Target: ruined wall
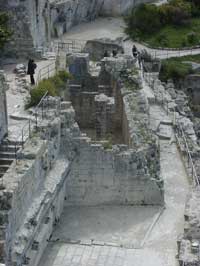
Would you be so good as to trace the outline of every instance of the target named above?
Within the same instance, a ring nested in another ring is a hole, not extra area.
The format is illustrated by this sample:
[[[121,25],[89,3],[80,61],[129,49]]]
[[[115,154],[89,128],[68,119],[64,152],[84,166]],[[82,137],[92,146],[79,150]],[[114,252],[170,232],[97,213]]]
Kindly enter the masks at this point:
[[[74,162],[72,168],[70,177],[66,189],[67,205],[88,205],[111,204],[130,204],[139,205],[148,204],[163,205],[163,199],[162,186],[159,186],[159,179],[158,183],[150,178],[150,173],[148,172],[147,163],[143,151],[139,152],[128,150],[126,146],[122,145],[115,146],[110,150],[105,150],[102,145],[90,144],[87,139],[82,138],[79,143],[80,149],[80,154]]]
[[[102,15],[116,16],[128,14],[132,8],[139,4],[143,3],[154,2],[151,0],[105,0],[100,13]]]
[[[2,72],[0,72],[0,142],[7,133],[8,132],[7,113],[6,93],[7,85],[5,79],[4,73]]]
[[[66,119],[68,113],[72,118],[74,112],[70,110],[69,105],[62,107],[60,115],[55,111],[48,111],[48,117],[38,124],[38,131],[34,133],[32,138],[25,144],[24,149],[19,151],[18,156],[19,160],[13,163],[7,172],[3,177],[3,186],[1,190],[0,202],[1,206],[0,217],[1,215],[0,223],[1,227],[0,230],[0,260],[8,265],[29,265],[33,266],[37,265],[52,233],[53,229],[61,214],[64,203],[66,183],[70,165],[68,159],[70,149],[66,146],[65,158],[61,158],[60,143],[61,135],[65,135],[64,131],[69,132],[70,119]]]
[[[129,68],[133,68],[133,61],[128,58],[121,57],[117,58],[109,58],[103,59],[103,69],[113,76],[112,80],[114,85],[113,92],[117,100],[119,109],[114,108],[114,97],[110,104],[111,110],[108,111],[104,101],[110,103],[111,99],[101,94],[94,98],[100,101],[101,106],[100,119],[102,129],[113,110],[113,118],[115,117],[114,112],[118,113],[118,118],[121,119],[123,112],[126,122],[125,131],[127,136],[126,139],[126,145],[117,145],[112,148],[107,149],[101,144],[93,144],[89,138],[84,137],[78,142],[79,151],[78,155],[73,163],[69,180],[66,190],[66,195],[67,199],[66,204],[77,205],[119,204],[163,204],[163,183],[160,177],[159,148],[157,141],[148,127],[148,102],[141,90],[139,75],[136,73],[137,78],[132,76],[131,71],[127,72]],[[133,82],[133,86],[127,87],[123,82],[121,75],[122,72],[129,76]]]

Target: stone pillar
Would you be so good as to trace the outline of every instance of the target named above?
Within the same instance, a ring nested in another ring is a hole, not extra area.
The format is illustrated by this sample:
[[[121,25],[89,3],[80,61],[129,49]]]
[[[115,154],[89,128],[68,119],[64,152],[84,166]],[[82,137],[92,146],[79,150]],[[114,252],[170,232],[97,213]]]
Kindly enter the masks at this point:
[[[81,53],[72,53],[74,54],[67,55],[66,62],[66,64],[69,68],[69,72],[73,75],[74,79],[81,82],[84,78],[85,79],[87,75],[88,77],[89,69],[89,54]]]
[[[113,132],[113,117],[115,106],[114,102],[114,98],[110,97],[108,97],[104,94],[100,94],[96,96],[95,95],[95,99],[96,119],[96,126],[95,124],[96,132],[96,137],[99,138],[103,138],[107,136],[109,134]]]

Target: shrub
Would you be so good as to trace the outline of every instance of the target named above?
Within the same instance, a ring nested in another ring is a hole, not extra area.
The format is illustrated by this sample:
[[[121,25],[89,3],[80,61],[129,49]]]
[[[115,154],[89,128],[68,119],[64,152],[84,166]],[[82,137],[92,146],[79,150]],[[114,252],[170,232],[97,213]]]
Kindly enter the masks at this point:
[[[1,12],[0,15],[0,48],[4,48],[3,47],[8,40],[11,35],[11,32],[8,26],[8,22],[9,18],[8,14]]]
[[[162,25],[167,25],[171,24],[177,26],[185,25],[189,23],[189,19],[191,18],[191,4],[186,2],[183,0],[172,0],[167,4],[161,5],[159,8],[160,15],[161,19]]]
[[[43,96],[48,90],[48,95],[53,96],[58,96],[61,90],[65,88],[65,84],[67,81],[67,80],[71,78],[71,76],[68,72],[64,71],[60,71],[59,73],[54,76],[48,79],[45,79],[39,82],[39,83],[36,87],[31,90],[30,95],[31,96],[29,101],[26,106],[28,108],[32,106],[34,106],[38,104]]]
[[[192,69],[191,65],[184,63],[175,59],[170,59],[168,60],[164,60],[162,63],[162,64],[159,76],[160,80],[164,81],[165,82],[169,79],[173,79],[174,83],[175,82],[186,77],[185,76],[192,73]]]
[[[189,32],[187,35],[187,41],[190,45],[194,45],[199,43],[199,40],[195,32]]]
[[[63,70],[61,71],[59,71],[58,74],[61,80],[65,82],[66,82],[71,79],[72,79],[72,75],[70,73]]]
[[[153,33],[157,31],[161,28],[160,17],[158,10],[158,6],[153,5],[142,4],[132,10],[132,12],[125,20],[127,23],[128,27],[128,31],[136,37],[137,36],[141,33],[145,34],[149,34]]]
[[[171,25],[176,26],[189,25],[191,17],[192,11],[192,4],[184,0],[171,0],[169,3],[158,6],[151,4],[142,4],[135,8],[125,19],[127,26],[126,32],[133,38],[135,38],[147,35],[148,36],[159,31],[163,26]],[[160,43],[166,43],[169,41],[166,39],[160,39]]]
[[[157,39],[158,43],[162,46],[167,46],[168,44],[168,39],[165,33],[160,33],[157,37]]]
[[[52,81],[51,79],[46,79],[41,81],[40,81],[38,85],[34,88],[31,90],[30,95],[30,100],[27,104],[26,107],[28,108],[37,105],[40,101],[41,99],[48,90],[48,94],[52,96],[56,96],[56,90],[55,85]]]

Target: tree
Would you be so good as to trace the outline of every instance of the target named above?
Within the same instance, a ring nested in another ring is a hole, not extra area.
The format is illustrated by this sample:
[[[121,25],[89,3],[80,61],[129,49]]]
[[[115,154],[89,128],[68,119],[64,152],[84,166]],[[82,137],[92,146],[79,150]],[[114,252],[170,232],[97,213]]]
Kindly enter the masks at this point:
[[[4,48],[3,47],[10,37],[11,36],[11,32],[8,25],[9,18],[8,14],[7,14],[3,12],[1,12],[0,15],[0,48]]]

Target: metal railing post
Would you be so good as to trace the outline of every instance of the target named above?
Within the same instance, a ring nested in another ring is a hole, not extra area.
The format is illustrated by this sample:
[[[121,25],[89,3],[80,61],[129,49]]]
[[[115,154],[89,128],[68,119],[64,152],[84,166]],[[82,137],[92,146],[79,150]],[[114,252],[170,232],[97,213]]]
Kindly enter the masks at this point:
[[[21,135],[22,139],[21,137],[22,145],[22,149],[24,146],[24,132],[22,128],[22,137]]]
[[[38,122],[38,118],[37,109],[35,113],[36,125],[36,130],[37,132]]]
[[[29,118],[29,139],[31,135],[31,120]]]

